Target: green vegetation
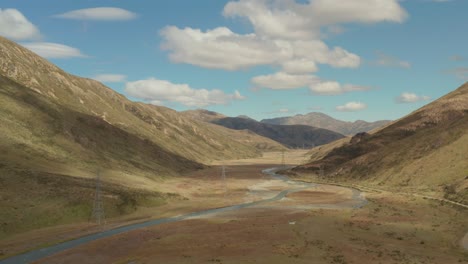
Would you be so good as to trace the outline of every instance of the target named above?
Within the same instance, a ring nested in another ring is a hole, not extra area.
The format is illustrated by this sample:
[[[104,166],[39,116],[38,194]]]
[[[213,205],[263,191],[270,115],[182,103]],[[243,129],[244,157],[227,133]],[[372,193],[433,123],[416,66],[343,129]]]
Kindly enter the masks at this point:
[[[8,170],[4,168],[0,170],[1,211],[0,212],[0,237],[5,238],[14,234],[36,229],[58,225],[89,221],[92,210],[92,203],[95,192],[95,179],[86,179],[61,175],[56,175],[44,172]],[[104,201],[106,218],[111,218],[135,212],[140,207],[151,207],[163,205],[170,199],[181,199],[179,195],[154,191],[139,190],[123,187],[115,184],[103,183],[102,194]]]

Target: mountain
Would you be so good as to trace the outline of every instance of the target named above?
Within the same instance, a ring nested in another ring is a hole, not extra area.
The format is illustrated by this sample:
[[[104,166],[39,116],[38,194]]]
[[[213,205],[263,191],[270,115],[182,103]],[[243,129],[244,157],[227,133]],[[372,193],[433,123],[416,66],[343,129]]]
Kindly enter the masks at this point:
[[[8,87],[18,86],[20,88],[2,89],[3,94],[11,101],[24,101],[23,97],[27,95],[31,102],[27,107],[34,107],[38,113],[43,112],[52,119],[69,118],[65,116],[52,116],[51,109],[55,108],[55,112],[67,111],[79,115],[104,123],[110,127],[124,132],[155,144],[166,151],[178,156],[191,160],[202,162],[213,159],[253,156],[259,154],[255,149],[235,141],[220,132],[207,127],[205,123],[195,121],[187,118],[175,111],[168,108],[129,101],[125,97],[96,81],[84,78],[80,78],[66,73],[52,64],[31,52],[12,42],[2,38],[0,42],[1,55],[0,60],[0,75],[4,76],[3,82],[7,84],[9,79]],[[14,116],[24,105],[18,105],[18,111],[9,110]],[[43,102],[44,106],[34,105],[34,102]],[[68,136],[69,132],[59,131]],[[93,141],[90,137],[87,141]],[[21,96],[18,91],[22,91]]]
[[[389,120],[384,120],[373,122],[367,122],[362,120],[358,120],[354,122],[348,122],[335,119],[325,114],[318,112],[313,112],[303,115],[301,114],[289,117],[283,117],[268,119],[261,120],[261,122],[269,124],[284,125],[307,125],[315,127],[322,128],[337,132],[346,135],[353,135],[360,132],[367,132],[372,130],[383,126],[392,121]]]
[[[279,151],[287,149],[287,148],[278,142],[266,137],[257,134],[249,130],[236,130],[212,123],[219,119],[226,118],[226,116],[219,113],[207,110],[201,109],[193,110],[182,111],[181,114],[188,118],[205,122],[208,127],[212,127],[213,130],[216,130],[221,132],[225,135],[238,141],[242,143],[253,147],[261,151]]]
[[[306,147],[309,148],[315,146],[321,145],[343,138],[344,136],[338,133],[324,129],[301,125],[274,125],[262,123],[249,118],[227,117],[211,121],[214,123],[229,128],[239,130],[249,130],[257,134],[271,139],[281,143],[286,146],[292,148],[302,148]]]
[[[212,122],[212,121],[227,117],[228,116],[223,115],[219,113],[203,109],[198,109],[196,110],[189,110],[181,112],[184,115],[189,118],[206,122]]]
[[[165,177],[179,175],[183,172],[204,168],[203,164],[212,160],[254,157],[262,154],[254,145],[245,143],[245,138],[238,141],[235,137],[212,125],[187,118],[175,111],[167,108],[130,101],[120,94],[96,81],[71,75],[65,72],[41,57],[13,42],[0,37],[0,150],[0,193],[2,197],[0,201],[0,235],[17,231],[68,222],[89,217],[90,197],[93,197],[94,179],[98,170],[102,173],[104,195],[108,206],[105,213],[110,217],[133,210],[140,201],[150,203],[163,200],[166,195],[158,190],[158,181]]]
[[[231,129],[233,129],[246,132],[252,134],[252,132],[260,136],[268,138],[290,148],[308,148],[325,144],[344,137],[344,136],[338,133],[324,129],[320,129],[309,126],[301,125],[296,125],[292,126],[288,125],[273,125],[259,122],[249,117],[244,115],[236,117],[227,117],[218,113],[202,109],[183,111],[184,115],[193,119],[208,122]]]
[[[316,159],[306,165],[295,168],[295,172],[318,172],[320,167],[324,168],[325,176],[342,181],[358,181],[374,186],[383,186],[397,190],[406,188],[412,191],[435,194],[468,203],[468,82],[449,94],[390,124],[373,134],[361,133],[353,137],[349,142],[330,150],[326,155],[318,155]]]

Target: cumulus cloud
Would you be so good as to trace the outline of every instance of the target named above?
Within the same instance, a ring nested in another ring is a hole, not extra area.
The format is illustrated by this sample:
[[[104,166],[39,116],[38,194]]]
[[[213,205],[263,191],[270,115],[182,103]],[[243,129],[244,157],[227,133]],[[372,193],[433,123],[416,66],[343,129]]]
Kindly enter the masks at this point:
[[[377,52],[377,60],[373,62],[374,65],[391,67],[410,68],[411,68],[411,63],[407,61],[401,60],[395,57],[385,54],[381,52]]]
[[[164,40],[161,46],[163,50],[169,51],[169,58],[176,63],[185,63],[203,67],[230,70],[236,70],[263,65],[282,65],[287,71],[298,72],[315,72],[317,68],[316,63],[328,64],[334,67],[343,67],[354,68],[359,66],[361,60],[358,56],[338,47],[329,49],[325,43],[319,40],[291,41],[268,39],[262,38],[255,34],[237,34],[225,27],[216,28],[212,30],[202,31],[198,29],[188,28],[181,29],[174,26],[168,26],[160,32]]]
[[[346,112],[351,112],[363,110],[367,108],[367,105],[363,103],[359,102],[349,102],[344,105],[337,106],[336,109],[337,111]]]
[[[306,4],[301,4],[291,0],[276,1],[272,0],[243,0],[229,2],[225,7],[223,13],[225,17],[239,17],[246,18],[253,26],[255,32],[248,34],[238,34],[225,27],[220,27],[205,31],[188,27],[183,29],[173,26],[166,27],[160,33],[164,40],[161,47],[169,52],[169,57],[173,62],[191,64],[203,67],[230,70],[237,70],[254,66],[265,65],[281,65],[284,71],[290,73],[317,72],[317,64],[325,64],[340,68],[344,67],[351,68],[359,67],[361,61],[359,56],[339,47],[329,48],[321,39],[320,29],[324,27],[337,31],[341,29],[338,24],[345,23],[375,23],[384,21],[401,22],[406,18],[406,13],[396,0],[363,0],[359,2],[345,3],[335,0],[328,1],[316,0]]]
[[[407,15],[406,11],[401,7],[398,0],[381,0],[377,1],[373,0],[348,1],[336,0],[316,0],[305,3],[298,3],[293,0],[284,0],[280,1],[274,0],[242,0],[238,1],[231,1],[225,6],[223,14],[227,17],[237,17],[246,18],[253,26],[255,30],[259,35],[273,38],[288,39],[306,39],[317,38],[320,34],[321,27],[347,23],[375,23],[385,21],[398,22],[402,22],[406,19]]]
[[[165,50],[171,51],[169,56],[172,62],[192,64],[208,68],[215,68],[229,70],[235,70],[260,65],[274,64],[280,61],[291,57],[290,51],[281,49],[276,43],[260,39],[254,34],[241,35],[234,33],[229,29],[224,27],[217,28],[204,32],[198,29],[194,29],[190,28],[180,29],[174,26],[170,26],[162,29],[161,34],[165,40],[161,46]]]
[[[16,40],[23,40],[40,39],[41,35],[37,27],[28,20],[21,12],[16,9],[0,9],[0,35]]]
[[[137,14],[121,8],[109,7],[99,7],[95,8],[91,8],[75,10],[52,16],[56,18],[79,20],[87,20],[108,21],[114,21],[131,20],[136,18]]]
[[[337,82],[333,81],[325,81],[316,84],[309,87],[310,91],[314,93],[314,94],[323,95],[337,95],[349,92],[358,91],[364,91],[371,90],[371,87],[348,84],[343,85]]]
[[[126,75],[118,74],[98,74],[91,78],[93,79],[102,82],[113,83],[117,82],[121,82],[125,81],[126,77]]]
[[[413,93],[404,92],[399,96],[396,99],[395,97],[396,102],[401,103],[413,103],[422,101],[426,101],[430,100],[430,97],[426,96],[420,96]]]
[[[257,87],[266,88],[276,90],[280,90],[293,89],[297,88],[304,87],[320,82],[319,78],[313,75],[299,75],[291,74],[283,72],[279,72],[269,75],[263,75],[252,78],[251,82]]]
[[[160,48],[168,52],[170,60],[175,63],[184,63],[207,68],[230,70],[238,70],[258,66],[272,66],[276,68],[281,67],[281,72],[274,74],[254,77],[251,81],[258,87],[266,87],[272,89],[290,89],[317,84],[317,77],[309,74],[317,72],[320,65],[327,65],[337,68],[358,68],[361,63],[361,57],[339,46],[329,47],[322,39],[328,34],[340,34],[343,30],[342,24],[353,23],[403,22],[407,18],[407,13],[400,5],[398,0],[368,0],[352,1],[330,0],[317,0],[300,3],[294,0],[241,0],[227,2],[222,13],[227,18],[239,18],[244,19],[252,25],[253,32],[248,34],[239,34],[226,27],[203,30],[189,27],[181,28],[174,26],[168,26],[159,32],[163,40]],[[317,94],[324,94],[323,90],[336,94],[357,90],[365,90],[361,87],[353,86],[346,86],[332,87],[328,83],[320,86],[315,86],[310,90]],[[333,92],[327,91],[332,88],[336,90]]]
[[[194,89],[186,84],[174,84],[165,80],[160,80],[153,78],[131,82],[127,82],[125,89],[128,95],[156,104],[161,104],[165,102],[174,102],[193,107],[203,107],[211,105],[225,105],[234,100],[242,100],[246,98],[236,90],[233,94],[229,94],[217,89],[212,90],[202,89]]]
[[[87,57],[87,56],[81,53],[79,49],[65,45],[56,43],[44,42],[33,42],[29,43],[22,43],[23,46],[32,51],[45,58],[61,59],[66,58],[82,57],[80,58]]]
[[[265,88],[275,90],[283,90],[307,87],[313,94],[320,95],[337,95],[349,92],[358,91],[364,91],[371,90],[371,87],[348,84],[343,84],[333,81],[325,81],[314,75],[304,74],[291,74],[284,72],[278,72],[270,75],[263,75],[252,78],[251,82],[258,88]]]
[[[308,73],[315,72],[319,69],[318,68],[316,64],[313,60],[301,59],[297,59],[293,60],[287,61],[282,64],[282,68],[284,72],[292,74],[303,74]]]

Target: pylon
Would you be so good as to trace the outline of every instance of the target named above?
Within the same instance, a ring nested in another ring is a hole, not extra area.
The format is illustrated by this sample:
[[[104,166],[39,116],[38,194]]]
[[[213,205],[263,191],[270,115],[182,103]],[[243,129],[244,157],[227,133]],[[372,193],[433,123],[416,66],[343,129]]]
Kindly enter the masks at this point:
[[[222,171],[221,178],[224,190],[224,195],[226,195],[227,191],[226,175],[226,168],[223,164],[222,169]]]
[[[284,149],[281,153],[281,160],[282,158],[281,163],[281,164],[284,169],[285,165],[285,152]]]
[[[101,193],[101,188],[100,171],[97,172],[96,181],[96,187],[94,201],[93,207],[92,216],[91,216],[94,222],[95,220],[97,224],[100,225],[103,223],[105,215],[104,216],[104,211],[102,198]]]

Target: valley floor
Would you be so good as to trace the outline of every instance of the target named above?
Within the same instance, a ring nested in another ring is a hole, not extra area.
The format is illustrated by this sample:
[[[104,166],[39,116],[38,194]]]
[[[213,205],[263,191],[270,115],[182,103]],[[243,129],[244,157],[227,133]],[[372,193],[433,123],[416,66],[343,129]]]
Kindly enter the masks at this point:
[[[364,194],[368,203],[361,207],[354,190],[332,185],[311,185],[289,194],[283,199],[233,211],[202,216],[181,221],[148,227],[97,240],[37,261],[37,263],[241,263],[468,263],[468,252],[460,246],[463,235],[468,231],[468,210],[419,197],[412,197],[384,192],[369,191]],[[299,188],[300,184],[273,179],[260,172],[265,169],[277,166],[281,161],[281,153],[267,153],[263,159],[235,161],[226,161],[208,169],[191,173],[179,178],[165,180],[160,187],[169,192],[177,193],[186,198],[157,207],[141,209],[130,217],[111,220],[105,225],[106,229],[128,224],[208,209],[263,200],[290,188]],[[53,242],[70,239],[98,231],[97,227],[86,224],[43,229],[16,235],[0,241],[0,247],[7,256]],[[304,160],[304,152],[297,151],[285,154],[285,163],[298,164]],[[226,165],[226,183],[220,180],[221,171],[219,165]]]

